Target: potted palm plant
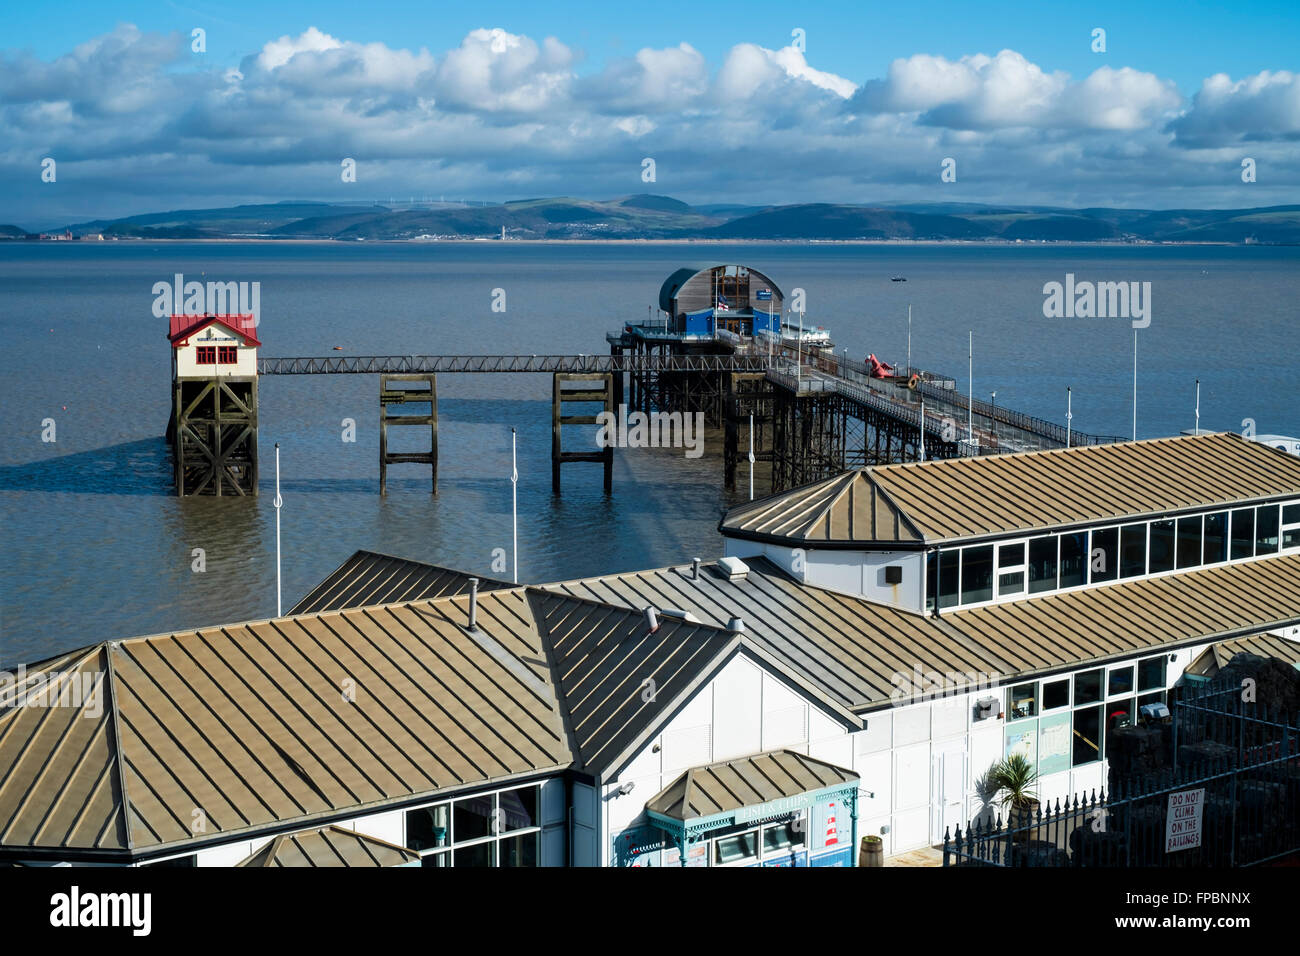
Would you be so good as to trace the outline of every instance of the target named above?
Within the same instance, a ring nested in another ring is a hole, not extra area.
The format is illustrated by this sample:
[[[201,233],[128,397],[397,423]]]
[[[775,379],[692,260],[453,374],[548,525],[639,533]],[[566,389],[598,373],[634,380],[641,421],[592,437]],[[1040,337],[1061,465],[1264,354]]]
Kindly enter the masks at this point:
[[[995,793],[1001,793],[999,803],[1005,812],[1007,829],[1013,832],[1020,831],[1015,838],[1023,840],[1033,839],[1034,834],[1030,831],[1040,805],[1035,790],[1038,774],[1036,768],[1023,754],[1016,753],[1008,756],[992,768],[987,777],[988,786]]]

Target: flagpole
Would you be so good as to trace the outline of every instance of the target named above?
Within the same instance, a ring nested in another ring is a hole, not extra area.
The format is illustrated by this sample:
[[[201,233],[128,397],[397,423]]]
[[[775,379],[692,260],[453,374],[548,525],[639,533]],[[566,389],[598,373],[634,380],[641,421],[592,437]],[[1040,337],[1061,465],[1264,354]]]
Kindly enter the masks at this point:
[[[750,466],[750,501],[754,500],[754,466],[755,460],[754,447],[754,435],[753,431],[754,417],[752,412],[749,417],[749,450],[748,459]]]
[[[1066,448],[1070,448],[1071,438],[1072,408],[1072,391],[1071,387],[1067,386],[1067,412],[1066,419],[1067,425],[1066,442],[1065,444]]]
[[[909,378],[912,372],[911,361],[911,344],[912,322],[912,308],[909,304],[908,312],[907,369]]]
[[[1138,363],[1137,342],[1137,329],[1135,326],[1133,336],[1134,340],[1133,355],[1133,386],[1132,409],[1132,440],[1136,441],[1137,386],[1137,367]]]
[[[919,460],[923,462],[926,460],[925,441],[925,411],[924,398],[922,396],[920,406],[920,453]],[[910,370],[910,362],[909,364],[909,372]]]
[[[512,550],[513,572],[513,583],[518,584],[517,524],[517,483],[518,479],[517,464],[517,439],[516,430],[512,427],[512,472],[511,476],[512,490]]]
[[[968,386],[969,390],[968,411],[968,444],[973,446],[973,403],[974,399],[973,378],[973,329],[968,334]]]
[[[279,442],[275,443],[276,491],[273,503],[276,517],[276,581],[277,603],[277,618],[282,616],[281,556],[281,540],[280,511],[283,503],[280,491]]]
[[[1199,420],[1199,405],[1200,387],[1199,378],[1196,381],[1196,399],[1195,422],[1195,434],[1200,435]]]

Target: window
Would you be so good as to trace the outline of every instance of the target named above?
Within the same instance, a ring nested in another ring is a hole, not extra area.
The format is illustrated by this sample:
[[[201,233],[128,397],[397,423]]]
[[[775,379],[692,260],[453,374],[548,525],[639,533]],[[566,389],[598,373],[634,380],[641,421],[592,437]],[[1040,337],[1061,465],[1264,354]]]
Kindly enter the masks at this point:
[[[1180,569],[1199,566],[1202,560],[1202,517],[1198,515],[1177,519],[1177,567]]]
[[[1163,690],[1158,692],[1150,693],[1137,697],[1137,719],[1141,720],[1141,708],[1147,704],[1158,703],[1166,703],[1165,699],[1166,695]]]
[[[1279,541],[1279,510],[1277,505],[1259,506],[1256,516],[1256,555],[1270,554],[1277,552]]]
[[[1255,512],[1253,508],[1233,510],[1231,524],[1231,560],[1237,560],[1249,558],[1254,555],[1254,522]]]
[[[1131,693],[1133,689],[1133,667],[1129,665],[1124,667],[1113,669],[1109,672],[1107,693],[1108,697]]]
[[[216,364],[216,348],[213,346],[198,346],[196,349],[196,364],[203,365]]]
[[[803,848],[805,838],[804,827],[793,822],[764,826],[762,833],[762,842],[764,859],[771,854],[796,851]]]
[[[1056,681],[1043,683],[1043,707],[1045,711],[1068,706],[1069,702],[1069,678]]]
[[[1207,565],[1227,560],[1228,552],[1228,511],[1205,515],[1203,560]]]
[[[1134,725],[1136,721],[1135,700],[1131,698],[1110,701],[1106,706],[1106,727],[1109,732],[1120,728]]]
[[[1096,704],[1074,710],[1073,718],[1073,746],[1072,765],[1077,766],[1099,760],[1102,755],[1102,723],[1101,718],[1102,708]]]
[[[1300,547],[1300,503],[1294,504],[1282,505],[1282,548],[1288,548]]]
[[[1123,578],[1128,578],[1145,575],[1147,566],[1147,526],[1143,523],[1124,526],[1121,531],[1121,546],[1120,573]]]
[[[1060,535],[1059,586],[1063,588],[1079,586],[1085,584],[1087,580],[1088,536],[1086,532],[1064,534]]]
[[[993,596],[993,547],[989,545],[962,549],[961,598],[962,603],[972,603],[991,600]]]
[[[1057,556],[1058,542],[1055,535],[1032,539],[1029,543],[1029,571],[1030,593],[1036,593],[1055,589],[1057,585]]]
[[[1163,655],[1140,661],[1138,667],[1138,691],[1164,690],[1166,685],[1166,672],[1167,658]]]
[[[1024,594],[1025,584],[1025,562],[1026,546],[1023,541],[1012,544],[1002,545],[998,547],[998,596]]]
[[[951,607],[958,603],[959,595],[959,582],[961,554],[957,549],[939,554],[939,580],[938,589],[940,609]]]
[[[721,838],[715,841],[715,865],[723,865],[748,862],[756,858],[758,853],[757,845],[758,831],[752,830],[747,832]]]
[[[1156,521],[1151,524],[1150,537],[1150,552],[1149,571],[1153,574],[1175,569],[1175,520]]]
[[[1074,696],[1076,705],[1095,703],[1102,699],[1103,670],[1097,669],[1077,674],[1074,679]]]
[[[1009,688],[1007,692],[1007,703],[1006,707],[1007,721],[1036,716],[1038,712],[1037,707],[1037,683],[1029,683]]]
[[[405,814],[406,845],[420,853],[422,867],[515,867],[540,865],[540,820],[538,814],[541,788],[539,784],[501,791],[485,793],[410,811]]]
[[[237,346],[217,346],[217,362],[220,364],[237,364]]]
[[[1091,572],[1091,580],[1096,583],[1116,580],[1119,572],[1119,553],[1118,549],[1119,531],[1115,528],[1096,529],[1092,534],[1092,554],[1090,558]]]

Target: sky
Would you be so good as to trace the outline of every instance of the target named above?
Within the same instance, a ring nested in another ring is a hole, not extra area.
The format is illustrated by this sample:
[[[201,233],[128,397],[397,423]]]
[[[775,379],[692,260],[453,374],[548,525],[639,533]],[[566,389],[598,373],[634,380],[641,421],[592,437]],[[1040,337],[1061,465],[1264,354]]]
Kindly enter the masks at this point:
[[[695,203],[900,202],[1031,203],[1062,206],[1245,207],[1300,202],[1300,3],[1109,3],[713,3],[708,0],[600,3],[261,2],[79,2],[5,5],[0,18],[0,220],[29,228],[163,210],[297,199],[367,201],[419,197],[497,201],[550,195],[607,198],[651,191]]]

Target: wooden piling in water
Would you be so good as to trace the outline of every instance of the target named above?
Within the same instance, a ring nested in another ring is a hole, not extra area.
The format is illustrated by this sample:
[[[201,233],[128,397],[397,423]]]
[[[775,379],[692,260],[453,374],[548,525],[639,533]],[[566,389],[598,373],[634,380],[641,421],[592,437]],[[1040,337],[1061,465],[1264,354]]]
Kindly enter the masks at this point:
[[[552,438],[552,485],[554,494],[561,494],[561,464],[573,462],[597,462],[603,465],[604,492],[612,493],[613,442],[594,452],[563,451],[562,430],[563,425],[595,425],[600,421],[595,414],[564,414],[564,404],[600,402],[604,411],[618,416],[618,404],[621,399],[621,381],[616,384],[614,373],[555,373],[553,377]],[[565,388],[570,382],[585,387]]]
[[[380,375],[380,495],[386,495],[387,465],[394,463],[414,463],[431,465],[431,494],[437,495],[438,453],[438,415],[436,373]],[[388,429],[390,425],[403,426],[427,426],[430,430],[430,451],[389,453],[388,448]],[[427,415],[389,415],[386,407],[391,404],[428,404],[430,409]],[[427,388],[391,387],[394,383],[427,383]]]

